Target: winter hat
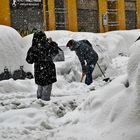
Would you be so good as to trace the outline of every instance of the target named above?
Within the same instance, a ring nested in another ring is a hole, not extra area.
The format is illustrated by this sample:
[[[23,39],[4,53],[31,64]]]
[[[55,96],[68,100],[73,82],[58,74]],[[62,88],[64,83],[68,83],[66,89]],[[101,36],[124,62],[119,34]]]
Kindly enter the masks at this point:
[[[47,40],[47,38],[46,34],[42,31],[36,31],[33,36],[32,45],[35,46],[39,43],[41,44],[45,44]]]
[[[66,47],[75,46],[76,45],[76,41],[72,39],[71,40],[70,39],[66,45]]]

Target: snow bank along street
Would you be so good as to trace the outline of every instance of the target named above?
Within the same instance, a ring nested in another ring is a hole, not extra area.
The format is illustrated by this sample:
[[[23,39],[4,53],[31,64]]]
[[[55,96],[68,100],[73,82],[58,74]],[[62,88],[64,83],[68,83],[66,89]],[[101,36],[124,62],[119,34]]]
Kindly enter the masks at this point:
[[[99,33],[97,34],[93,33],[62,31],[50,31],[46,32],[47,37],[51,37],[63,49],[65,56],[65,61],[55,62],[57,70],[57,78],[58,80],[53,86],[51,101],[46,102],[41,100],[36,100],[36,92],[37,86],[34,82],[34,79],[16,80],[12,79],[0,81],[0,140],[24,140],[28,139],[33,140],[113,140],[140,140],[140,81],[140,56],[140,41],[134,42],[140,36],[140,30],[132,30],[130,31],[116,31],[104,33]],[[33,73],[33,66],[27,64],[25,60],[27,51],[31,45],[32,35],[29,35],[23,38],[12,28],[0,25],[0,72],[1,74],[6,66],[11,73],[12,73],[22,65],[25,71],[29,71]],[[113,80],[110,82],[104,82],[102,74],[97,65],[93,74],[94,82],[89,87],[83,83],[80,83],[81,69],[79,61],[76,55],[64,46],[71,39],[79,40],[83,39],[87,39],[92,43],[93,47],[99,54],[99,60],[98,62],[106,76]],[[125,88],[126,81],[129,81],[129,87]],[[94,86],[96,90],[91,90]]]

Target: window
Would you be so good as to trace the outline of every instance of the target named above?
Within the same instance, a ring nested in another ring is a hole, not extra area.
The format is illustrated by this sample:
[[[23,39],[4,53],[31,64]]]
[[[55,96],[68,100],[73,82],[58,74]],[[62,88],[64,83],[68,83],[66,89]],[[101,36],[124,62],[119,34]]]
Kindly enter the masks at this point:
[[[66,11],[65,0],[55,0],[55,16],[56,26],[56,30],[65,30],[66,28]]]

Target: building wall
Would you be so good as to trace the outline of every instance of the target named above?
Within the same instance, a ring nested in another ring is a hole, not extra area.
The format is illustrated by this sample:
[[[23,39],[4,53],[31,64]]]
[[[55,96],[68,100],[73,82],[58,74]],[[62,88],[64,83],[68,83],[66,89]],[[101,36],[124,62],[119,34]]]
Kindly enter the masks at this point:
[[[107,6],[108,20],[108,29],[109,31],[116,30],[119,28],[119,24],[117,18],[118,20],[118,2],[116,1],[109,1],[107,2]]]
[[[42,2],[40,3],[37,4],[39,5],[35,5],[32,3],[34,5],[30,6],[26,3],[21,3],[23,4],[22,6],[17,4],[16,6],[13,6],[11,2],[10,4],[11,14],[11,26],[17,30],[21,33],[26,32],[24,31],[31,33],[32,31],[32,30],[36,29],[40,29],[40,30],[44,29],[44,27],[43,22],[44,24],[43,17],[43,7]],[[27,4],[27,6],[23,5],[26,4]]]
[[[78,30],[80,31],[95,32],[99,32],[99,20],[98,16],[99,18],[98,11],[98,5],[97,0],[77,0],[77,7],[78,23]]]
[[[108,31],[108,17],[107,10],[108,12],[107,7],[107,0],[98,0],[98,4],[99,16],[99,30],[100,28],[99,32],[104,32]]]
[[[137,21],[137,28],[140,28],[140,0],[136,0],[136,15],[137,19],[136,17]]]
[[[64,1],[65,5],[64,7],[65,9],[60,11],[59,7],[56,15],[56,7],[55,3],[59,1],[55,0],[41,0],[41,4],[38,8],[37,6],[33,7],[29,6],[30,7],[15,7],[10,3],[14,1],[12,0],[0,0],[0,24],[11,26],[18,30],[24,30],[28,29],[28,32],[32,32],[31,31],[34,27],[38,29],[50,30],[54,30],[59,29],[58,24],[60,24],[61,23],[58,17],[59,16],[65,16],[61,21],[63,22],[60,29],[64,29],[68,30],[72,31],[76,31],[99,32],[104,32],[112,30],[134,29],[139,28],[140,28],[140,0],[116,0],[115,8],[116,10],[116,18],[110,16],[112,15],[108,13],[112,10],[111,6],[109,11],[109,2],[113,2],[114,1],[106,0],[62,0],[60,1]],[[65,24],[64,28],[62,26],[64,22]],[[107,20],[106,21],[103,19],[107,18]],[[22,0],[18,0],[16,1],[20,1]],[[65,10],[65,14],[63,13]],[[25,0],[22,1],[25,2]]]
[[[136,28],[137,24],[136,9],[136,0],[126,0],[125,3],[125,14],[126,20],[125,18],[126,22],[126,29],[129,29],[127,30],[132,29],[136,29],[137,27]]]
[[[68,27],[67,25],[68,28],[67,29],[71,31],[77,31],[78,30],[77,17],[77,2],[76,4],[77,0],[66,0],[67,4],[66,2],[67,8],[67,23]]]
[[[10,18],[10,13],[9,0],[0,0],[0,24],[10,26],[11,25]]]

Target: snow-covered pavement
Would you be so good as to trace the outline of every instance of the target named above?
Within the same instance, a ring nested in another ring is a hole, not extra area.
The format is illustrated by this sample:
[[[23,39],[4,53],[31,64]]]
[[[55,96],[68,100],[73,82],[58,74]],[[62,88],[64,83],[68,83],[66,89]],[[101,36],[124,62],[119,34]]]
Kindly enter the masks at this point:
[[[0,135],[0,139],[7,139],[12,140],[18,139],[23,140],[27,139],[34,140],[48,140],[49,138],[53,139],[53,135],[63,128],[61,117],[62,117],[66,114],[71,112],[88,98],[92,94],[96,91],[89,89],[93,86],[95,86],[97,91],[102,88],[109,83],[107,83],[102,80],[105,77],[100,77],[94,81],[94,82],[91,86],[87,86],[83,83],[77,82],[72,82],[70,83],[63,80],[61,76],[58,76],[58,82],[53,85],[53,89],[51,99],[51,101],[47,102],[40,100],[36,100],[36,89],[37,87],[34,82],[34,79],[30,80],[29,79],[23,80],[18,80],[14,81],[13,79],[2,81],[0,83],[0,92],[1,90],[0,99]],[[122,63],[119,62],[120,58],[116,58],[112,64],[114,68],[118,69],[123,74],[125,67],[127,63],[127,57],[122,58]]]

